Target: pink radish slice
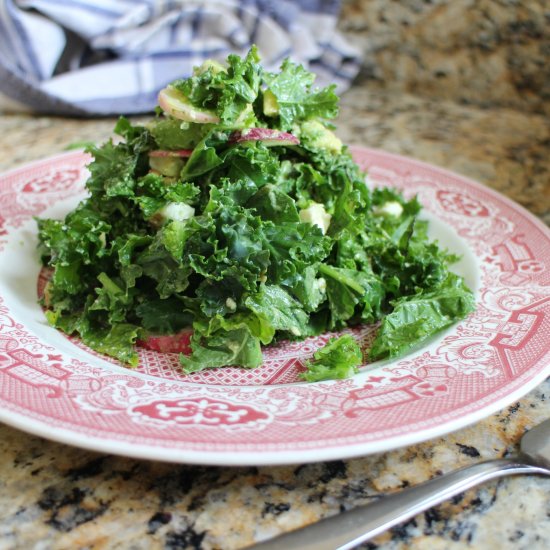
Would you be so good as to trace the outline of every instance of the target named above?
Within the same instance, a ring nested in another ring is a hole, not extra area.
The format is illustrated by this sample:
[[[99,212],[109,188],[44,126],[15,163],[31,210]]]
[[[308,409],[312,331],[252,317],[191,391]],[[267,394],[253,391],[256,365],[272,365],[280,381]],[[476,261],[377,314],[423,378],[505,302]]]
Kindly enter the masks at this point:
[[[220,120],[216,114],[210,111],[200,109],[195,107],[188,102],[184,95],[174,88],[168,87],[160,91],[158,98],[158,102],[163,111],[175,118],[189,122],[202,123],[218,123]]]
[[[158,150],[150,151],[149,154],[150,157],[159,157],[157,158],[172,157],[187,158],[191,156],[194,150],[186,149],[182,149],[180,150]]]
[[[266,128],[251,128],[240,131],[234,131],[229,138],[230,143],[249,143],[257,141],[261,141],[265,146],[283,146],[298,145],[300,142],[297,137],[289,133],[277,130]]]
[[[188,328],[172,335],[149,335],[143,340],[138,340],[137,345],[145,349],[162,353],[182,353],[188,355],[191,353],[190,340],[193,333],[192,329]]]

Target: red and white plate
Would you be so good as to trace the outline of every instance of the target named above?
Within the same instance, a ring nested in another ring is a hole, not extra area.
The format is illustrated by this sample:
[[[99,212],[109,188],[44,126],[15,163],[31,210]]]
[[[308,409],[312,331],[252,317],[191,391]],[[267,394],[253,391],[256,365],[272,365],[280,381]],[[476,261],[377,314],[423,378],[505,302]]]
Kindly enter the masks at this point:
[[[476,182],[421,162],[375,150],[354,147],[355,158],[368,172],[368,185],[398,186],[409,196],[417,194],[430,221],[432,235],[452,251],[463,255],[456,269],[476,291],[477,305],[475,313],[417,350],[395,361],[380,362],[364,368],[352,379],[319,383],[302,383],[297,376],[305,359],[329,336],[265,349],[265,365],[255,370],[232,368],[215,369],[187,376],[178,371],[177,356],[141,350],[139,368],[132,370],[95,353],[47,325],[36,297],[40,276],[35,217],[63,217],[84,195],[87,155],[76,151],[26,166],[0,176],[0,421],[55,440],[95,450],[143,458],[192,463],[230,465],[291,463],[344,458],[383,451],[442,435],[483,418],[514,401],[550,375],[550,233],[544,225],[519,206]],[[374,329],[366,327],[352,331],[366,347]]]

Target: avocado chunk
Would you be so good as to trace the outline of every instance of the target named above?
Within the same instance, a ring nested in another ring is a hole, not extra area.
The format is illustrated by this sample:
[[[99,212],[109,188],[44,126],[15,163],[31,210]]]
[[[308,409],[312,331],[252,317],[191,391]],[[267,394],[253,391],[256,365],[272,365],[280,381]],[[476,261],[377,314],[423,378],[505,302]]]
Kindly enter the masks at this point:
[[[263,111],[266,116],[270,117],[274,117],[278,116],[279,112],[279,108],[276,96],[269,89],[264,91],[263,96]]]
[[[159,148],[167,150],[184,149],[193,149],[211,129],[212,125],[206,124],[187,122],[171,118],[157,118],[146,126],[153,136]]]
[[[321,123],[315,120],[308,120],[301,125],[300,139],[304,143],[314,148],[323,149],[336,154],[341,152],[342,146],[342,142],[332,131],[328,129]]]
[[[178,177],[183,167],[184,162],[181,158],[168,156],[166,157],[155,157],[149,156],[149,164],[152,169],[160,173],[161,175],[169,177]]]

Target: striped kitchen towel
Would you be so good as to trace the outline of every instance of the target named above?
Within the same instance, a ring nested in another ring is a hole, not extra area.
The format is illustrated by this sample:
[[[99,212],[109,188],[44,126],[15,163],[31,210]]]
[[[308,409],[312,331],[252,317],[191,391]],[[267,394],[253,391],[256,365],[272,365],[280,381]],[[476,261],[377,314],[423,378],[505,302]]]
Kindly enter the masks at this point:
[[[154,108],[158,91],[171,81],[191,74],[192,68],[208,58],[224,60],[230,52],[244,55],[252,44],[257,44],[264,65],[270,70],[276,70],[286,56],[317,74],[316,85],[323,86],[334,81],[340,91],[346,89],[358,72],[361,56],[337,31],[336,26],[340,5],[338,0],[0,0],[0,92],[12,100],[7,102],[36,112],[83,116],[149,112]]]

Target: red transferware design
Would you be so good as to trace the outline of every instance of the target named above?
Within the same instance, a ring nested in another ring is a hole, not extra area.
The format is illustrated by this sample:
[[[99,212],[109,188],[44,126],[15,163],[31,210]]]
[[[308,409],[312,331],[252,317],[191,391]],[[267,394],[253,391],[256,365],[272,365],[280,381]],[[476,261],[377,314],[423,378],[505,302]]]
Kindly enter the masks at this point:
[[[306,360],[333,335],[328,334],[298,342],[282,342],[264,350],[264,363],[259,369],[222,368],[186,375],[179,369],[178,354],[139,348],[139,366],[133,370],[92,351],[75,338],[69,338],[48,326],[37,298],[48,276],[39,266],[35,216],[62,217],[84,196],[87,155],[76,151],[27,166],[0,176],[0,419],[19,428],[71,444],[113,453],[172,461],[231,465],[288,463],[343,458],[381,451],[441,435],[484,417],[519,398],[550,374],[550,236],[547,228],[519,206],[491,190],[465,178],[427,164],[375,150],[353,148],[354,157],[368,172],[368,185],[390,185],[402,189],[407,196],[418,195],[436,239],[463,258],[455,267],[476,291],[477,310],[465,320],[399,360],[365,365],[352,379],[306,384],[300,378]],[[377,329],[373,325],[349,330],[366,350]]]
[[[445,211],[458,214],[467,217],[476,217],[476,218],[489,216],[489,210],[482,202],[473,198],[467,194],[461,192],[441,190],[436,193],[436,197]]]
[[[191,399],[159,400],[143,405],[136,406],[131,409],[131,413],[141,415],[143,419],[149,419],[159,421],[163,426],[168,423],[185,424],[198,424],[206,426],[235,425],[245,425],[268,419],[268,414],[247,405],[240,405],[220,400],[212,400],[205,397]]]

